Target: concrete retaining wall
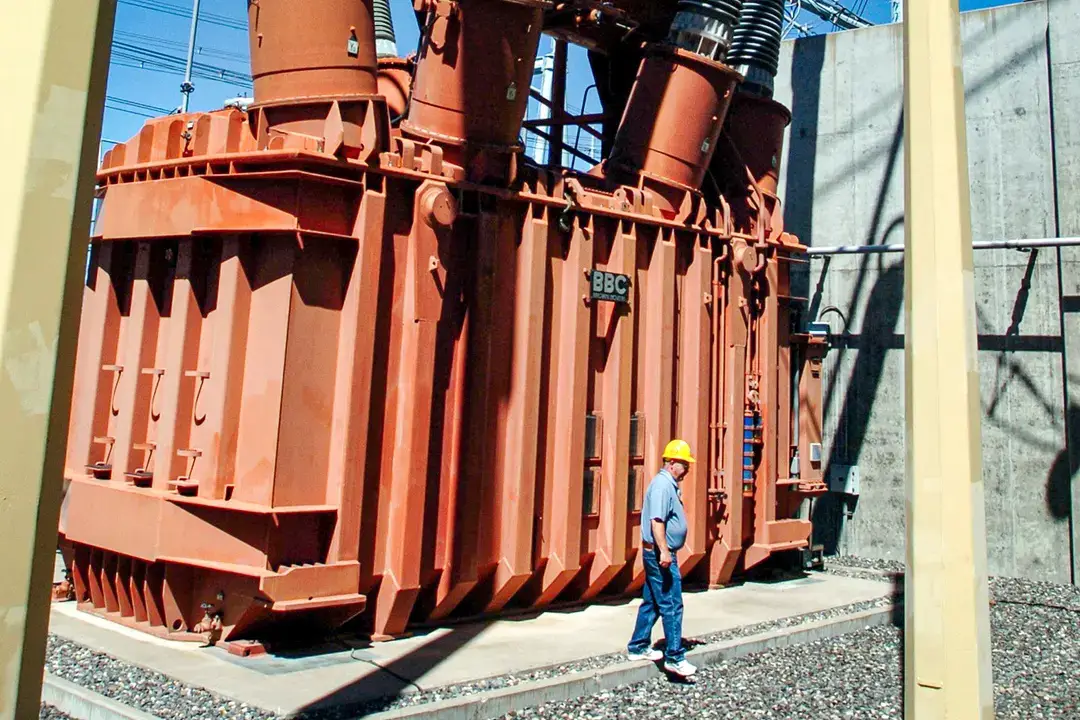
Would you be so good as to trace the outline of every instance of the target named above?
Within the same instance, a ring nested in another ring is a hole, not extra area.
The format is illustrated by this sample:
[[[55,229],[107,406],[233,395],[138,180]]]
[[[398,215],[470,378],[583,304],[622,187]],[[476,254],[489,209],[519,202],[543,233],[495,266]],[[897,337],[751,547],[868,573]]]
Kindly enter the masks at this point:
[[[983,420],[982,435],[990,573],[1067,583],[1080,576],[1080,491],[1076,479],[1080,456],[1080,249],[975,252]],[[986,240],[1080,235],[1080,100],[1080,0],[1043,0],[963,14],[962,27],[973,239]],[[781,183],[788,229],[815,246],[896,243],[904,242],[903,67],[902,27],[891,25],[785,42],[775,97],[792,109]],[[831,494],[816,504],[817,537],[828,551],[902,560],[904,556],[904,278],[902,254],[816,258],[800,279],[801,293],[808,298],[808,319],[828,322],[834,337],[824,382],[828,463],[832,471],[857,465],[862,482],[859,497]]]

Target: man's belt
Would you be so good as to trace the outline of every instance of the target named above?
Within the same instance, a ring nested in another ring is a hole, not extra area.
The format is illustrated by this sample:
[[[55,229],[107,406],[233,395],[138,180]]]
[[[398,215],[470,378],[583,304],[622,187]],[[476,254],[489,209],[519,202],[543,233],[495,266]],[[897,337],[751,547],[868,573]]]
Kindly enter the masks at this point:
[[[656,546],[652,543],[644,540],[643,539],[642,544],[643,549],[648,550],[654,550]]]

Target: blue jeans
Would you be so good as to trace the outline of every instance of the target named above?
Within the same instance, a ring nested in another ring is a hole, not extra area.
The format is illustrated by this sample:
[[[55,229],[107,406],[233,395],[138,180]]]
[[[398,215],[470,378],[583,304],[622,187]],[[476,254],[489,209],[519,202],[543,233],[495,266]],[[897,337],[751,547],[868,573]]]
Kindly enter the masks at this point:
[[[673,663],[681,662],[686,654],[682,644],[683,603],[681,589],[681,577],[675,553],[672,553],[672,563],[667,569],[659,566],[659,550],[643,550],[643,561],[645,572],[645,582],[643,590],[643,601],[639,608],[635,628],[627,649],[634,654],[647,651],[651,644],[651,633],[657,619],[661,617],[666,641],[666,660]]]

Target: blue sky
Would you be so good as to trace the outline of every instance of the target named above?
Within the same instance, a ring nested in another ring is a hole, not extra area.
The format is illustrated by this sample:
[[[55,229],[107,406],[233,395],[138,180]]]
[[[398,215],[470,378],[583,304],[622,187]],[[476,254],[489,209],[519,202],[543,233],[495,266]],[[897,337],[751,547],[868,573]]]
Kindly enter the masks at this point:
[[[103,135],[103,148],[107,149],[111,142],[125,140],[135,135],[148,117],[163,115],[179,106],[181,99],[180,86],[189,33],[191,6],[190,0],[118,0],[118,5]],[[250,95],[246,17],[247,3],[242,0],[227,0],[223,2],[202,2],[196,45],[195,91],[191,97],[190,110],[219,109],[227,98]],[[570,75],[567,92],[567,103],[571,110],[579,111],[585,92],[593,80],[582,48],[572,47],[570,51]],[[399,53],[405,56],[416,47],[417,31],[410,0],[390,0],[396,28]],[[888,0],[842,0],[848,7],[855,8],[872,22],[888,22],[890,13]],[[961,0],[960,6],[963,11],[999,5],[1015,0]],[[801,20],[817,33],[826,31],[830,26],[804,12]],[[600,110],[593,92],[585,107],[590,113]],[[545,37],[540,52],[550,51],[551,41]]]

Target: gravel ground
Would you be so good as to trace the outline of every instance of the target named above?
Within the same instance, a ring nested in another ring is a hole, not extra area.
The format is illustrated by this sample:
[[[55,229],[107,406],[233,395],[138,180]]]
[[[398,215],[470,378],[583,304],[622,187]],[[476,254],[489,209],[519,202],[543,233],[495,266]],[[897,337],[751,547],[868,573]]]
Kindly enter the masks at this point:
[[[787,719],[902,718],[902,632],[895,627],[880,627],[810,644],[766,652],[700,669],[693,685],[660,679],[564,703],[553,703],[508,715],[503,719],[636,718],[783,718]],[[991,620],[996,714],[998,719],[1080,718],[1080,673],[1075,671],[1080,659],[1080,588],[1003,578],[992,578],[990,584],[992,600]],[[904,572],[902,563],[854,558],[828,558],[827,571],[868,571],[867,576],[892,583],[891,573]]]
[[[107,655],[51,635],[47,643],[46,670],[50,673],[122,703],[150,713],[160,718],[200,720],[213,717],[234,720],[267,720],[276,716],[262,710],[226,699],[202,689],[185,685],[162,674],[116,660]]]
[[[641,718],[774,718],[790,720],[797,718],[884,718],[901,717],[894,710],[894,701],[900,690],[899,632],[891,628],[880,628],[808,645],[754,655],[701,669],[694,684],[677,683],[659,679],[565,703],[552,703],[509,715],[505,718]]]
[[[826,557],[824,571],[828,574],[832,574],[863,579],[886,582],[893,582],[897,575],[902,575],[904,571],[904,563],[895,561],[868,559],[851,556]]]
[[[73,720],[71,717],[61,712],[51,705],[42,704],[40,713],[39,720]]]
[[[184,685],[162,674],[124,663],[109,656],[55,636],[49,636],[46,666],[49,672],[121,702],[164,718],[218,717],[233,720],[260,720],[275,717],[257,708],[231,701],[208,691]],[[375,712],[449,699],[577,672],[597,670],[625,660],[625,653],[619,652],[527,672],[510,674],[424,691],[407,693],[396,697],[374,700],[358,707],[310,714],[311,720],[343,720]],[[852,604],[824,611],[722,631],[690,639],[690,645],[713,643],[775,630],[785,627],[862,611],[887,604],[887,599]]]
[[[832,556],[825,559],[826,569],[838,567],[871,570],[886,573],[902,573],[905,568],[904,561],[865,558],[854,556]]]
[[[694,685],[673,684],[663,679],[577,701],[547,705],[508,718],[559,718],[656,717],[681,714],[685,717],[870,718],[899,718],[901,635],[895,628],[879,628],[813,644],[765,653],[702,669]],[[1080,589],[1009,579],[992,579],[995,677],[999,718],[1080,717],[1080,674],[1074,671],[1080,660]],[[54,636],[49,639],[47,666],[49,672],[163,718],[227,718],[231,720],[265,720],[274,715],[177,682],[161,674],[133,666]],[[624,660],[621,652],[526,673],[514,674],[371,702],[359,708],[309,714],[310,720],[344,720],[383,710],[410,706],[582,671],[596,670]],[[693,638],[693,643],[712,643],[884,605],[885,599],[803,616]],[[859,573],[889,583],[904,567],[900,563],[852,558],[827,558],[826,572]],[[64,718],[61,714],[45,715],[41,717]]]

